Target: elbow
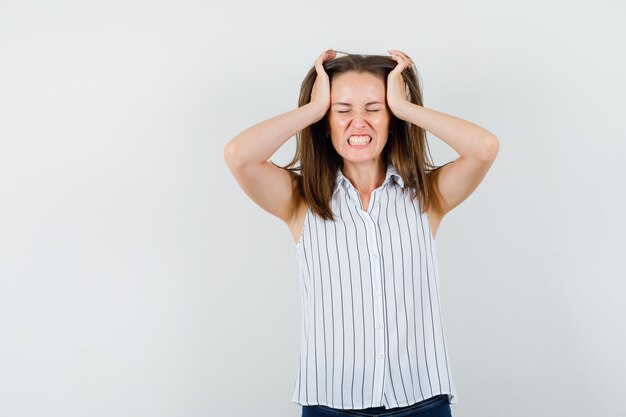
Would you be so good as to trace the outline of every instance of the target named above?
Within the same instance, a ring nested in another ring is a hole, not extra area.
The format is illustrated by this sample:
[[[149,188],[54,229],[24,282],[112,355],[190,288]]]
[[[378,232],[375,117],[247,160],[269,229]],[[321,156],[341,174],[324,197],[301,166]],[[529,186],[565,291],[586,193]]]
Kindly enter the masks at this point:
[[[481,160],[488,161],[494,161],[499,151],[499,142],[498,138],[494,135],[490,134],[484,138],[484,145],[483,152],[481,152]]]
[[[226,163],[231,170],[235,169],[241,165],[241,158],[236,146],[231,140],[224,145],[223,150],[223,156]]]

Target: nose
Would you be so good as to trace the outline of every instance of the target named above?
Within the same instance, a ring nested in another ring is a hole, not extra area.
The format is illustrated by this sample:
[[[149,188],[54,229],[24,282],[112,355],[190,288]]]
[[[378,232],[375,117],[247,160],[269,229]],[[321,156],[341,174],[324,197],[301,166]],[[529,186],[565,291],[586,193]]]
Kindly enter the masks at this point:
[[[361,127],[366,125],[365,116],[363,111],[361,110],[356,110],[354,113],[353,120],[353,124],[357,127]]]

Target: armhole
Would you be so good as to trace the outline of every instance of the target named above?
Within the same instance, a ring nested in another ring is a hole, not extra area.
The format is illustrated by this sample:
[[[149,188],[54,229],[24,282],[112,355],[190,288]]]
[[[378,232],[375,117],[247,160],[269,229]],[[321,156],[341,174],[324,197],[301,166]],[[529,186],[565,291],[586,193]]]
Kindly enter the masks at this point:
[[[435,236],[433,236],[430,221],[428,214],[428,210],[427,210],[421,213],[421,215],[423,220],[421,221],[425,222],[426,228],[428,229],[429,235],[431,242],[435,243]]]
[[[307,224],[307,219],[308,221],[310,206],[306,203],[305,202],[306,207],[306,211],[305,214],[302,228],[298,241],[295,245],[296,248],[300,246],[303,240],[303,239]]]
[[[436,214],[436,203],[432,199],[427,209],[423,210],[419,200],[420,196],[416,196],[416,197],[412,199],[415,206],[420,217],[420,222],[423,228],[424,224],[429,231],[429,237],[432,242],[435,242],[435,237],[433,234],[431,227],[431,220],[428,213],[432,210]],[[439,229],[440,224],[437,228]],[[440,221],[441,224],[441,218]]]
[[[443,213],[443,205],[442,196],[439,191],[438,184],[438,177],[440,173],[440,169],[446,166],[455,162],[459,158],[456,158],[428,172],[428,184],[430,196],[430,202],[429,206],[431,206],[440,213],[442,219],[447,213]]]

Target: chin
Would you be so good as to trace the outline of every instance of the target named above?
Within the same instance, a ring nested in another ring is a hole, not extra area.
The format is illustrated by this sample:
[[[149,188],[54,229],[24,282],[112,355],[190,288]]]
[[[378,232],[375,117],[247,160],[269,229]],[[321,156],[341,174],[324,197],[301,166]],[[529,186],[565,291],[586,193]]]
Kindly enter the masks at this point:
[[[344,162],[348,161],[349,162],[356,163],[369,162],[380,158],[381,153],[373,154],[366,154],[356,155],[353,153],[346,153],[340,154]]]

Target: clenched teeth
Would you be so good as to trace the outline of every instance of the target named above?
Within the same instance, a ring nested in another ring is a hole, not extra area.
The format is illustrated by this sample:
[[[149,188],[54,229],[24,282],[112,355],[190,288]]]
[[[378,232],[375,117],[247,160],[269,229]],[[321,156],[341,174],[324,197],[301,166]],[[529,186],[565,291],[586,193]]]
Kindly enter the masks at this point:
[[[348,142],[352,145],[364,145],[370,142],[371,141],[371,137],[367,135],[355,135],[349,137]]]

